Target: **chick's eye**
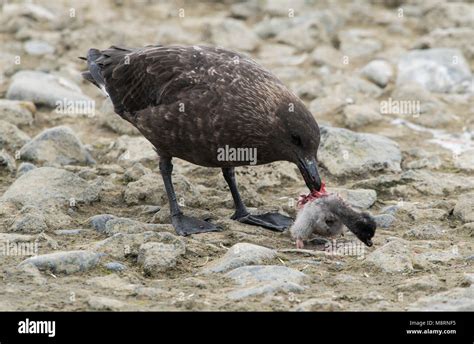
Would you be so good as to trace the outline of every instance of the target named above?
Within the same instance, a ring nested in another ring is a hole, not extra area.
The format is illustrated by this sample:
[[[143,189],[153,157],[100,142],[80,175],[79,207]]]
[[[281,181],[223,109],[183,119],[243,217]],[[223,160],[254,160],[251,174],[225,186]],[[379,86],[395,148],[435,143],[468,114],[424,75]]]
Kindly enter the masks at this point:
[[[298,146],[302,146],[302,142],[300,136],[295,134],[292,134],[291,137],[293,144],[297,145]]]
[[[330,226],[334,224],[335,222],[335,220],[331,219],[327,219],[326,222],[327,225]]]

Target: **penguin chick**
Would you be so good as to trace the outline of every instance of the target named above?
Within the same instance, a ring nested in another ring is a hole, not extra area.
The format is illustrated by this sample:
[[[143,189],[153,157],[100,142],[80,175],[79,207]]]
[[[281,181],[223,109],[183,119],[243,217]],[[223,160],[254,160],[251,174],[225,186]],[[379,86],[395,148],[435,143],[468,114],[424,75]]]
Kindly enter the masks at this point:
[[[332,212],[329,205],[336,200],[332,200],[332,198],[339,198],[335,195],[330,195],[325,197],[316,199],[306,204],[298,213],[295,221],[290,229],[290,234],[296,241],[297,248],[304,248],[304,240],[307,240],[314,234],[324,237],[334,237],[342,234],[344,225],[342,221]]]

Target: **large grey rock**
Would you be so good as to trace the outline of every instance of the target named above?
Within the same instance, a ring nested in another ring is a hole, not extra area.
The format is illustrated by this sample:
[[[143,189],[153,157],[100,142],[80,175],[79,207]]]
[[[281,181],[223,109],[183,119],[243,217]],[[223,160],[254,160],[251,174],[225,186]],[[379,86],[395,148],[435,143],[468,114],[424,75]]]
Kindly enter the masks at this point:
[[[31,257],[23,261],[20,265],[31,264],[35,266],[40,270],[46,270],[55,273],[71,274],[76,272],[89,270],[97,266],[102,256],[102,254],[90,251],[79,250],[77,251],[65,251]]]
[[[62,126],[46,129],[35,137],[19,150],[21,159],[43,164],[58,165],[90,164],[95,163],[95,161],[79,139],[69,127]]]
[[[468,222],[474,222],[474,193],[470,193],[466,194],[460,195],[454,209],[454,215],[460,218],[463,222],[467,223]]]
[[[346,129],[340,128],[321,126],[321,142],[318,154],[319,160],[328,170],[332,174],[339,177],[357,174],[364,175],[371,172],[380,171],[400,171],[401,153],[397,143],[385,137],[373,134],[357,133]]]
[[[411,82],[415,82],[421,85],[426,89],[433,92],[449,93],[452,92],[467,92],[472,86],[472,76],[469,66],[460,50],[456,49],[434,48],[436,49],[414,50],[409,52],[400,59],[398,66],[397,85],[403,85]]]
[[[64,206],[70,203],[72,198],[77,204],[81,202],[88,203],[98,200],[98,189],[93,185],[71,172],[65,170],[49,167],[42,167],[34,169],[18,178],[8,189],[0,199],[0,201],[7,202],[11,202],[21,207],[28,205],[44,209],[51,206]]]
[[[52,108],[57,108],[59,104],[74,102],[78,104],[93,104],[92,99],[83,94],[80,88],[67,79],[46,73],[37,71],[20,71],[15,74],[9,87],[7,93],[7,98],[15,100],[26,100],[31,101],[36,104],[48,106]]]
[[[101,188],[100,184],[89,182],[68,171],[49,167],[40,167],[32,170],[18,178],[14,182],[2,196],[0,199],[0,214],[4,215],[2,219],[14,219],[15,227],[11,230],[21,230],[21,228],[31,228],[31,226],[45,222],[49,228],[58,229],[69,225],[71,219],[65,212],[67,208],[73,201],[73,206],[77,206],[81,203],[90,203],[98,200]]]
[[[456,288],[430,296],[423,297],[418,300],[407,308],[411,311],[474,311],[474,286],[467,288]]]
[[[228,272],[225,276],[234,280],[241,287],[229,293],[228,297],[232,299],[239,299],[259,295],[272,294],[279,291],[288,292],[300,292],[305,289],[300,285],[308,278],[305,274],[297,270],[282,266],[267,266],[258,265],[254,266],[243,266]]]
[[[388,273],[393,273],[408,272],[413,270],[412,253],[407,243],[401,240],[392,240],[368,255],[365,261],[368,265],[373,265]]]
[[[231,247],[224,256],[212,262],[201,271],[206,274],[224,272],[246,265],[259,265],[276,257],[276,251],[268,248],[248,243],[238,243]]]
[[[186,249],[184,240],[170,233],[159,233],[159,239],[156,241],[145,243],[140,246],[137,260],[138,264],[142,265],[146,275],[156,277],[166,271],[175,267],[178,259],[181,256],[185,253]]]
[[[17,126],[21,126],[30,125],[33,121],[33,114],[35,107],[33,103],[24,101],[17,101],[5,99],[0,99],[0,119],[9,123]]]
[[[0,120],[0,150],[5,149],[14,152],[19,149],[30,140],[29,135],[19,129],[14,125],[4,120]]]

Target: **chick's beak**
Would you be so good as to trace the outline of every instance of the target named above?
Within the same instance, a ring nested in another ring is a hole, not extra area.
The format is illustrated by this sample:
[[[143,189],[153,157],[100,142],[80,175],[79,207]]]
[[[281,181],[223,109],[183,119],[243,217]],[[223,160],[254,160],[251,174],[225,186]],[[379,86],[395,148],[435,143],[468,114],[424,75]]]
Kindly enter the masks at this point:
[[[319,175],[317,164],[315,158],[299,158],[297,164],[298,167],[303,177],[308,188],[312,191],[317,190],[315,191],[320,191],[321,187],[321,179]]]

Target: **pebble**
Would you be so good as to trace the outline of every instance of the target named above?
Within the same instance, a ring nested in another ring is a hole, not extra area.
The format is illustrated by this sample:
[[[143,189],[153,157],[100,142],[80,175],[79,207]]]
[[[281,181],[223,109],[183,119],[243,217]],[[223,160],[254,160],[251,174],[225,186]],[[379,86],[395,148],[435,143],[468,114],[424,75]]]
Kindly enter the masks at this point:
[[[212,262],[202,269],[203,274],[226,272],[245,265],[259,265],[276,257],[276,251],[268,248],[248,243],[238,243],[231,247],[224,256]]]

